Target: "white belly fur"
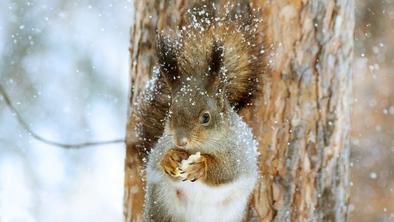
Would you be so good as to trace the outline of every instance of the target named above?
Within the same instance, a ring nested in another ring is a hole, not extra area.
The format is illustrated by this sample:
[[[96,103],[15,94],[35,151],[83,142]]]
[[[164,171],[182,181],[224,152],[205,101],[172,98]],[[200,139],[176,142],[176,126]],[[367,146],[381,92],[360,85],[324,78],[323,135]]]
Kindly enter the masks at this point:
[[[237,222],[241,221],[244,215],[248,199],[256,181],[256,177],[240,178],[232,183],[221,185],[216,187],[212,186],[208,186],[201,182],[175,181],[170,180],[166,175],[161,175],[159,180],[155,180],[158,182],[160,195],[162,197],[160,201],[164,201],[171,215],[176,215],[176,218],[190,222],[203,222]]]

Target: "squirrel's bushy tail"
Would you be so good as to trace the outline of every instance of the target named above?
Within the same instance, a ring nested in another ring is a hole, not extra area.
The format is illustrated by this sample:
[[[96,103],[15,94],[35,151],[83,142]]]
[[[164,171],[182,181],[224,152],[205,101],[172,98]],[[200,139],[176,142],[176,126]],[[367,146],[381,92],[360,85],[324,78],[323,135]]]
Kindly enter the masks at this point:
[[[172,48],[171,55],[161,60],[162,67],[169,67],[166,61],[175,58],[175,66],[171,69],[179,71],[176,73],[170,73],[170,80],[190,74],[202,76],[204,72],[204,67],[211,67],[209,63],[214,48],[221,47],[223,52],[221,63],[222,67],[221,74],[222,80],[218,81],[223,85],[227,97],[230,103],[236,110],[240,110],[249,104],[259,94],[262,83],[262,78],[267,69],[265,59],[266,52],[264,38],[260,29],[262,22],[259,15],[260,11],[251,8],[248,1],[245,0],[241,1],[231,1],[227,2],[223,5],[214,3],[218,1],[204,1],[198,2],[185,13],[185,23],[181,26],[177,37],[171,41],[167,41]],[[161,47],[158,52],[168,49],[170,47]]]

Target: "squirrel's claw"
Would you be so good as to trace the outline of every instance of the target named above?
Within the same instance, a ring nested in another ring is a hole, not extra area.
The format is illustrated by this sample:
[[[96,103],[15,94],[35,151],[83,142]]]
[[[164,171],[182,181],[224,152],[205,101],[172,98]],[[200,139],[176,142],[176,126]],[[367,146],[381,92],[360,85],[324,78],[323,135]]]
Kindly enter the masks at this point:
[[[164,156],[160,163],[160,165],[164,172],[171,177],[175,178],[179,178],[179,174],[182,173],[181,167],[182,161],[183,160],[187,159],[189,157],[189,153],[187,151],[176,149],[170,149]]]
[[[165,173],[171,176],[175,176],[175,173],[170,167],[164,166],[163,165],[163,169]]]
[[[207,173],[207,167],[206,158],[203,156],[202,155],[199,159],[188,164],[183,170],[184,173],[182,175],[185,179],[182,180],[185,181],[187,180],[191,182],[194,182],[205,177]]]
[[[205,177],[207,172],[207,162],[206,158],[198,153],[198,156],[194,155],[190,156],[187,151],[176,149],[172,149],[165,154],[160,164],[166,174],[173,178],[182,180],[183,181],[187,181],[194,182],[200,179]]]

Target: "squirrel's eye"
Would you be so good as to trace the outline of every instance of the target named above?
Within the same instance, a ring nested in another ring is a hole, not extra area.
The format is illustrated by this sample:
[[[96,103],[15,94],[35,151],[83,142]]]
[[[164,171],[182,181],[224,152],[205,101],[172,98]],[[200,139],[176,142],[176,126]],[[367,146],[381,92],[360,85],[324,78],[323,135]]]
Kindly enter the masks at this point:
[[[204,125],[207,125],[210,121],[210,116],[209,112],[203,112],[200,116],[200,123]]]

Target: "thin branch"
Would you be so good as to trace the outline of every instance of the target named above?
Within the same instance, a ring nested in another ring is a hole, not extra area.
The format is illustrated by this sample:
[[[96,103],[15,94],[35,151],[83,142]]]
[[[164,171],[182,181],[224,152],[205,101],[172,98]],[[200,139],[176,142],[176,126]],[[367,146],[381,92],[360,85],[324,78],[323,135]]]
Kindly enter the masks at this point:
[[[52,141],[41,136],[34,132],[21,115],[17,110],[11,101],[10,98],[4,89],[4,88],[0,83],[0,93],[4,99],[5,103],[11,111],[16,117],[18,121],[22,126],[31,136],[37,140],[50,145],[57,146],[63,148],[70,149],[74,149],[86,147],[97,146],[113,144],[120,143],[125,143],[125,139],[117,139],[105,141],[99,141],[87,142],[76,144],[72,144],[62,143],[54,141]]]

